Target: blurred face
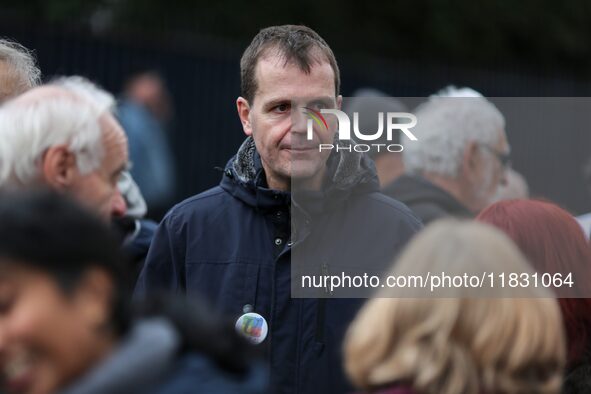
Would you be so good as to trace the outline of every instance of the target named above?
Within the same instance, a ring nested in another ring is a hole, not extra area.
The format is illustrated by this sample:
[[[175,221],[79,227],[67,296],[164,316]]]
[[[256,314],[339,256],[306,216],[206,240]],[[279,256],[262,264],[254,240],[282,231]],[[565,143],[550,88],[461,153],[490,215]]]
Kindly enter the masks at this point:
[[[96,170],[84,175],[77,175],[68,189],[76,199],[90,208],[97,211],[106,220],[124,215],[126,211],[125,201],[116,185],[128,162],[128,152],[127,139],[123,130],[113,116],[108,115],[101,118],[101,125],[103,129],[104,157],[100,167]]]
[[[306,73],[294,64],[284,64],[284,60],[278,55],[271,52],[259,60],[255,71],[258,87],[253,102],[249,103],[243,97],[237,100],[238,111],[246,134],[253,137],[263,165],[269,187],[278,190],[290,190],[291,180],[300,181],[312,188],[319,188],[322,182],[329,151],[319,152],[319,144],[333,142],[336,121],[327,115],[327,120],[333,126],[323,130],[315,125],[312,141],[307,139],[307,116],[303,113],[304,107],[318,111],[323,108],[340,108],[341,98],[335,96],[334,74],[329,62],[315,63],[311,66],[310,73]]]
[[[132,82],[127,93],[132,99],[146,106],[151,112],[155,116],[160,120],[165,120],[169,117],[171,110],[169,96],[162,79],[156,75],[149,73],[138,77]]]
[[[476,180],[473,184],[474,207],[474,211],[480,211],[491,203],[498,188],[502,184],[506,183],[506,169],[499,157],[509,154],[509,146],[506,137],[505,132],[501,131],[496,145],[480,147],[480,162],[477,174]]]
[[[63,387],[79,376],[104,357],[110,349],[111,339],[97,327],[103,322],[107,308],[85,285],[73,290],[71,294],[64,293],[50,276],[40,271],[10,264],[3,262],[0,274],[0,365],[4,384],[9,393],[45,394],[55,392],[58,388]]]

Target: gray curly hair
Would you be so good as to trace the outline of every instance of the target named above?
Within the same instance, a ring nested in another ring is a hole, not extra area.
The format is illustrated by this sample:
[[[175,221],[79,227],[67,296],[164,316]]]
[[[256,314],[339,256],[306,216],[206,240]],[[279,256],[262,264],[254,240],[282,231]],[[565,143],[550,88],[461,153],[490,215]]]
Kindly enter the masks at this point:
[[[37,66],[35,58],[30,50],[18,43],[7,39],[0,39],[0,103],[29,89],[38,85],[41,79],[41,72]]]

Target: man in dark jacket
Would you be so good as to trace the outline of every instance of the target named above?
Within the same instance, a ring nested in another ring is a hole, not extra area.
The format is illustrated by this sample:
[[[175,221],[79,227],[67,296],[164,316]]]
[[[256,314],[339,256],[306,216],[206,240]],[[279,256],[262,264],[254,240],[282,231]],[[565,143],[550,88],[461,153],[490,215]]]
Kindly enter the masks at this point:
[[[426,224],[436,219],[449,216],[458,217],[471,217],[490,204],[499,185],[505,182],[505,172],[509,159],[509,147],[505,133],[505,121],[503,116],[494,105],[477,92],[468,88],[458,89],[450,87],[431,98],[416,110],[417,124],[413,131],[419,141],[404,145],[403,158],[406,173],[383,189],[385,194],[404,203]]]
[[[310,293],[300,294],[301,298],[292,298],[300,282],[293,272],[311,269],[320,274],[338,274],[343,261],[353,263],[359,268],[384,267],[420,227],[418,220],[403,205],[380,194],[373,164],[363,155],[344,151],[319,154],[318,142],[333,142],[334,134],[314,132],[313,141],[309,141],[298,107],[340,108],[339,73],[333,53],[323,39],[308,27],[287,25],[263,29],[246,50],[241,60],[242,96],[237,99],[237,108],[247,139],[227,165],[220,185],[179,204],[168,213],[158,229],[136,288],[136,295],[141,296],[161,289],[208,299],[219,311],[237,318],[237,327],[263,348],[270,366],[273,391],[283,393],[344,393],[352,390],[344,376],[341,363],[341,343],[345,330],[361,304],[361,299],[339,298],[348,294],[328,287],[310,290],[313,294],[329,298],[305,298]]]

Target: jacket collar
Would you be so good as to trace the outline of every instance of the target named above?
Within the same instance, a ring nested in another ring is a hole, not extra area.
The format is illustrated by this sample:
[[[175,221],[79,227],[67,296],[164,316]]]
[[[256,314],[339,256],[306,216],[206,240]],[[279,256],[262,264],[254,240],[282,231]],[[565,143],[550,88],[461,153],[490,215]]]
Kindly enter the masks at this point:
[[[242,144],[236,155],[229,160],[225,168],[223,177],[220,186],[233,196],[259,211],[267,211],[280,209],[284,209],[290,205],[290,193],[271,189],[268,188],[264,171],[260,157],[256,149],[253,138],[248,137]]]
[[[338,152],[333,151],[327,162],[327,175],[322,190],[318,191],[295,190],[291,193],[274,190],[268,188],[261,160],[252,137],[248,137],[242,144],[235,156],[227,163],[223,178],[220,185],[224,189],[247,204],[261,210],[274,209],[291,205],[291,197],[311,214],[318,213],[327,208],[335,208],[352,194],[379,191],[379,185],[373,162],[364,154],[342,150]],[[342,147],[343,142],[337,141]]]

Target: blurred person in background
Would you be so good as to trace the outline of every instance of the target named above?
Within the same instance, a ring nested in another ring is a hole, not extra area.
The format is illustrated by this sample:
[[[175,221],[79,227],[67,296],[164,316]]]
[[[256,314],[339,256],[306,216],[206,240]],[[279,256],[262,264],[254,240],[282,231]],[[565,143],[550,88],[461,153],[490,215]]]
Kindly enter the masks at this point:
[[[32,186],[45,185],[62,192],[70,194],[95,211],[106,221],[125,214],[126,208],[125,202],[116,185],[128,162],[127,139],[121,127],[110,111],[114,103],[112,96],[81,77],[71,77],[32,89],[10,101],[6,102],[0,109],[0,189],[24,189]]]
[[[264,393],[265,372],[250,355],[248,346],[235,332],[232,325],[216,320],[198,303],[179,303],[171,299],[155,300],[136,309],[131,307],[119,260],[118,245],[104,222],[65,196],[46,191],[4,193],[0,199],[0,363],[3,383],[10,393],[44,394],[55,393],[79,394],[154,393],[164,394],[201,393]]]
[[[509,163],[509,147],[505,133],[505,121],[503,116],[493,104],[471,89],[449,87],[418,107],[414,113],[417,117],[419,123],[411,130],[419,140],[410,142],[406,136],[402,137],[404,149],[403,156],[405,174],[383,190],[385,194],[404,203],[426,224],[433,220],[447,216],[460,217],[471,217],[490,204],[499,184],[505,183],[505,171]]]
[[[33,89],[5,103],[0,109],[0,190],[23,189],[44,185],[72,196],[95,211],[106,221],[112,221],[120,230],[124,238],[123,247],[139,274],[157,224],[141,219],[143,213],[141,196],[125,171],[128,165],[127,137],[112,112],[115,102],[114,97],[82,77],[69,77],[55,80],[51,83]],[[122,187],[133,207],[133,216],[127,213],[127,203],[119,187]],[[121,183],[123,174],[127,182]],[[130,278],[132,287],[136,279]]]
[[[18,95],[36,86],[40,83],[41,73],[36,64],[35,58],[29,50],[16,42],[5,39],[0,39],[0,103]]]
[[[491,203],[504,200],[519,199],[525,199],[529,198],[529,187],[526,179],[522,174],[509,167],[506,171],[505,176],[505,183],[501,183],[498,187],[496,192],[492,199]]]
[[[573,286],[555,290],[561,310],[566,333],[568,356],[567,371],[563,393],[586,393],[591,391],[591,289],[591,248],[576,220],[570,213],[550,202],[531,200],[509,200],[493,204],[478,215],[477,220],[495,226],[505,232],[518,246],[539,273],[559,273],[564,277],[572,273]]]
[[[564,337],[558,304],[548,289],[532,286],[518,290],[518,299],[501,293],[491,297],[476,295],[465,287],[450,287],[444,298],[425,294],[412,298],[385,298],[391,295],[384,289],[365,305],[349,328],[345,345],[346,368],[350,377],[359,389],[376,394],[479,394],[484,393],[507,394],[556,394],[560,392],[565,355]],[[429,272],[469,272],[474,269],[489,273],[512,272],[527,272],[531,270],[525,258],[506,235],[490,226],[472,222],[458,222],[447,219],[430,225],[409,243],[393,268],[392,275],[411,272],[415,275],[425,275]]]
[[[271,388],[278,393],[344,393],[351,389],[341,366],[342,341],[347,324],[361,305],[361,300],[352,298],[292,298],[292,286],[299,278],[291,272],[296,260],[293,253],[311,252],[315,254],[363,255],[365,265],[386,264],[422,226],[406,207],[380,193],[374,166],[365,155],[340,151],[318,153],[318,142],[334,142],[336,130],[314,130],[312,142],[307,139],[305,115],[301,111],[302,107],[325,108],[340,108],[342,98],[339,93],[340,75],[336,59],[328,44],[313,30],[305,26],[285,25],[267,27],[258,33],[244,52],[240,63],[242,92],[235,102],[246,138],[235,156],[228,161],[220,185],[188,199],[174,207],[159,225],[135,291],[138,298],[157,291],[167,291],[192,297],[201,296],[217,306],[218,311],[234,317],[241,332],[264,349],[271,369]],[[246,318],[257,323],[256,331],[241,323]],[[347,239],[346,246],[334,240]],[[369,244],[376,253],[368,253]]]
[[[176,189],[174,156],[171,149],[167,132],[167,127],[172,115],[172,104],[163,78],[154,71],[147,71],[138,73],[130,77],[125,84],[123,96],[118,108],[118,117],[129,139],[129,145],[132,177],[137,183],[148,205],[148,215],[158,221],[172,204]]]
[[[406,106],[398,99],[386,96],[383,92],[373,89],[367,88],[363,88],[354,92],[352,97],[345,101],[343,111],[349,115],[349,119],[353,119],[353,112],[359,112],[359,129],[368,132],[378,130],[379,127],[377,113],[381,112],[385,113],[392,112],[407,112]],[[404,166],[401,152],[389,152],[385,149],[378,150],[373,148],[367,153],[374,161],[381,189],[387,186],[404,173]],[[381,144],[396,144],[400,142],[396,138],[399,134],[393,133],[394,140],[387,140],[387,133],[383,133],[380,139],[372,141],[372,143]]]

